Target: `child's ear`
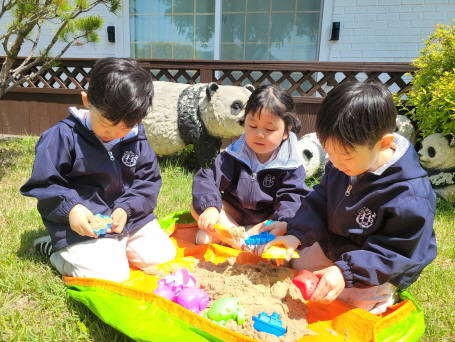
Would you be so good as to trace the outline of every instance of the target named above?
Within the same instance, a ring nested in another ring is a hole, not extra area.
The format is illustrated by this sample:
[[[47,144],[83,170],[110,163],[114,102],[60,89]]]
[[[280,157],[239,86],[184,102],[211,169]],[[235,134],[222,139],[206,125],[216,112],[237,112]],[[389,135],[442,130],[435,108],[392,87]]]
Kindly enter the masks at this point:
[[[89,105],[88,96],[86,92],[82,91],[81,94],[82,99],[84,106],[88,109],[89,109]]]
[[[291,132],[292,128],[292,126],[288,126],[288,128],[287,133],[285,130],[283,137],[282,141],[283,139],[283,141],[288,139],[289,137],[289,132]]]
[[[386,150],[390,148],[392,144],[394,139],[393,134],[389,133],[390,134],[386,134],[380,139],[379,144],[379,150],[382,151]]]

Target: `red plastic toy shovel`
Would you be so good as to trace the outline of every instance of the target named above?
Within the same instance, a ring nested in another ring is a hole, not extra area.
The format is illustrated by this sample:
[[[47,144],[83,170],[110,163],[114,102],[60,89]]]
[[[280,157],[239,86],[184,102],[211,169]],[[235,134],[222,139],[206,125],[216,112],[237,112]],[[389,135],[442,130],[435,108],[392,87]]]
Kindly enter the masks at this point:
[[[301,271],[300,271],[299,275],[293,278],[292,281],[299,289],[301,291],[302,295],[305,300],[309,300],[315,289],[319,281],[319,280],[318,276],[307,270],[303,270]]]

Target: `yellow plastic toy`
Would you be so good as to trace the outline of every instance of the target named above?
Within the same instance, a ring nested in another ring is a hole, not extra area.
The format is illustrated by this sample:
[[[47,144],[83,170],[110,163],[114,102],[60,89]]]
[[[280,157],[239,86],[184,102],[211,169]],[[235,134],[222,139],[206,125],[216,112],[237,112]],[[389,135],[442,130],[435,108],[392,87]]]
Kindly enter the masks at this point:
[[[282,259],[286,258],[286,248],[282,247],[274,246],[270,246],[266,251],[261,254],[262,258],[273,259]],[[299,255],[295,250],[292,255],[292,258],[299,258]]]

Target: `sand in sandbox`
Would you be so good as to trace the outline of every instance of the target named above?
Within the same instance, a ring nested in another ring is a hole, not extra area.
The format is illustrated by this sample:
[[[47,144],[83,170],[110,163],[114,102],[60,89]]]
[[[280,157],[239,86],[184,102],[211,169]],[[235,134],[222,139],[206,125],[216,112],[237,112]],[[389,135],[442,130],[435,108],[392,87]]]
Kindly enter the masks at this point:
[[[200,262],[191,273],[196,277],[198,287],[205,291],[210,297],[209,308],[216,300],[227,297],[240,297],[239,304],[245,308],[247,315],[247,319],[243,325],[239,325],[233,320],[228,321],[226,328],[258,340],[266,342],[295,342],[303,336],[315,333],[306,329],[307,323],[306,318],[307,308],[300,292],[292,283],[292,279],[295,275],[290,268],[279,268],[267,263],[261,262],[254,266],[237,264],[235,258],[229,258],[224,262],[217,265],[208,261]],[[270,316],[273,312],[278,313],[287,331],[283,336],[279,337],[264,332],[260,332],[253,328],[253,316],[257,316],[263,312]],[[201,313],[201,316],[208,310],[208,308]]]
[[[245,229],[243,226],[238,226],[240,227],[231,226],[233,227],[227,228],[227,231],[230,233],[234,240],[239,241],[244,238],[246,234]]]

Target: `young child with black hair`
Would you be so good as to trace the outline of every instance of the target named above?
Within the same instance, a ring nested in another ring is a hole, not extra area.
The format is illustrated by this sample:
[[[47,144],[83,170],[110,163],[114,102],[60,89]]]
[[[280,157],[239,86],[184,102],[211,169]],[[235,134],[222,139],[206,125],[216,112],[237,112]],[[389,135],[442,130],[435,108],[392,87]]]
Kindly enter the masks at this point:
[[[294,103],[290,94],[283,88],[273,85],[266,85],[260,87],[253,92],[245,106],[245,114],[240,124],[245,127],[245,133],[218,155],[211,169],[202,169],[197,172],[193,181],[193,200],[191,209],[193,216],[198,221],[199,230],[196,239],[196,244],[213,243],[224,243],[239,249],[245,248],[244,241],[229,238],[214,228],[215,223],[227,228],[244,226],[248,235],[256,235],[267,220],[274,220],[269,226],[272,234],[283,234],[286,230],[287,222],[291,220],[299,207],[302,199],[309,191],[305,184],[305,172],[297,146],[297,134],[300,129],[300,123],[294,112]]]
[[[88,92],[82,92],[82,100],[87,110],[70,109],[70,115],[42,134],[36,146],[36,157],[31,177],[20,189],[22,195],[38,198],[37,208],[50,235],[38,239],[33,243],[38,250],[50,256],[51,262],[62,275],[103,279],[119,282],[127,280],[130,274],[129,264],[141,269],[175,259],[176,247],[161,228],[153,213],[162,182],[155,153],[148,143],[141,122],[151,106],[154,92],[151,73],[139,65],[135,60],[120,58],[105,58],[97,61],[91,71]],[[93,228],[102,220],[96,214],[112,217],[112,227],[99,237]]]
[[[323,101],[316,119],[316,133],[330,160],[326,166],[324,176],[305,198],[294,219],[289,222],[286,234],[268,243],[265,248],[275,245],[284,245],[287,249],[287,261],[295,250],[299,250],[300,258],[290,260],[290,266],[298,271],[305,269],[313,272],[321,279],[310,299],[327,304],[338,298],[348,303],[376,314],[380,314],[397,301],[397,291],[408,287],[417,280],[422,271],[436,256],[437,249],[433,227],[435,211],[435,195],[423,169],[420,165],[418,156],[409,140],[395,133],[397,111],[390,92],[382,85],[375,83],[351,83],[341,84],[331,91]]]

